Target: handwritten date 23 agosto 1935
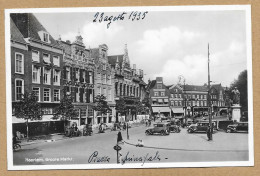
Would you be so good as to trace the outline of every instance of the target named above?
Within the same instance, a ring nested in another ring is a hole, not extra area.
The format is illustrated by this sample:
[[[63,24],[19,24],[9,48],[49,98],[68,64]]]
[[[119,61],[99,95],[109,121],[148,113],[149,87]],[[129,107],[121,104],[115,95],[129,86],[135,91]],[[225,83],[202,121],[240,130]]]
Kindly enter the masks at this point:
[[[97,22],[101,23],[102,22],[107,22],[107,28],[109,28],[111,23],[115,21],[119,21],[128,20],[135,21],[144,20],[148,13],[148,11],[143,12],[135,11],[130,12],[132,13],[127,12],[123,12],[117,15],[105,15],[105,13],[103,12],[99,12],[95,13],[93,21],[94,23]]]

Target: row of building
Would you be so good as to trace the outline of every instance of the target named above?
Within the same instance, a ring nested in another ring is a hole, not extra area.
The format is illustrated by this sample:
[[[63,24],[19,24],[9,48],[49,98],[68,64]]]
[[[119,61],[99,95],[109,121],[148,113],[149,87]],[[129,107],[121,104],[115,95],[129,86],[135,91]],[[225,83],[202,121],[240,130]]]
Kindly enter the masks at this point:
[[[147,88],[151,101],[152,111],[154,115],[158,115],[171,117],[176,116],[174,117],[192,116],[199,115],[203,116],[203,115],[207,116],[209,111],[208,98],[208,89],[207,85],[196,85],[180,84],[178,83],[173,85],[167,86],[163,83],[163,77],[157,77],[156,79],[148,82]],[[226,93],[227,89],[220,84],[213,84],[210,88],[210,105],[214,114],[218,115],[227,114],[229,105],[227,101]]]
[[[20,14],[11,14],[10,18],[11,46],[12,102],[14,103],[20,100],[24,92],[34,92],[41,106],[43,114],[43,121],[52,119],[55,109],[59,104],[65,93],[71,95],[73,99],[73,104],[79,115],[77,118],[73,119],[78,125],[83,124],[89,124],[110,123],[113,121],[119,121],[115,108],[117,100],[122,97],[129,101],[128,106],[132,106],[130,101],[133,99],[140,101],[144,98],[146,84],[143,80],[143,70],[137,69],[135,63],[131,67],[128,52],[127,45],[122,47],[122,54],[110,56],[108,54],[109,47],[105,44],[100,45],[96,48],[87,48],[84,43],[82,37],[79,33],[72,42],[68,41],[62,41],[62,39],[55,40],[33,14]],[[102,94],[105,96],[111,111],[103,115],[93,110],[94,102],[94,97]],[[133,120],[134,116],[129,112],[129,119]],[[18,123],[20,120],[12,120]]]

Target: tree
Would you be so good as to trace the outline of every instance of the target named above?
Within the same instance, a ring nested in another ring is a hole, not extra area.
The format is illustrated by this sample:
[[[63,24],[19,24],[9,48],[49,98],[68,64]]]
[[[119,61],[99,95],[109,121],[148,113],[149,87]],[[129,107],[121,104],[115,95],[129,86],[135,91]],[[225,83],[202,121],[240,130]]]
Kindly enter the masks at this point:
[[[152,110],[151,101],[149,97],[149,93],[146,93],[146,94],[143,100],[142,99],[142,103],[144,106],[145,107],[149,109],[149,115],[151,115]]]
[[[121,114],[124,114],[126,116],[127,109],[125,99],[122,97],[120,97],[119,100],[116,101],[116,111]],[[116,120],[118,123],[118,118]]]
[[[41,120],[42,118],[41,106],[40,105],[38,102],[37,97],[34,93],[30,93],[26,92],[21,96],[21,100],[15,103],[14,106],[14,114],[17,118],[21,118],[26,120],[27,136],[27,140],[29,140],[29,135],[28,120]]]
[[[61,100],[59,106],[55,109],[55,113],[54,118],[56,118],[56,119],[60,116],[61,116],[61,120],[64,120],[64,123],[66,120],[70,120],[71,118],[78,117],[78,113],[74,107],[72,103],[73,103],[72,97],[69,95],[64,94],[64,96]],[[64,128],[65,131],[65,126]],[[63,124],[65,125],[65,123]]]
[[[242,71],[239,75],[238,78],[233,81],[230,86],[230,90],[233,90],[236,86],[238,90],[239,90],[240,94],[240,100],[241,110],[244,111],[248,111],[248,98],[247,81],[247,70]],[[232,97],[231,94],[230,97]]]
[[[104,114],[111,110],[106,100],[106,97],[103,95],[97,95],[95,98],[95,104],[93,108],[96,112],[97,111],[101,112],[101,116],[103,117],[103,113]]]

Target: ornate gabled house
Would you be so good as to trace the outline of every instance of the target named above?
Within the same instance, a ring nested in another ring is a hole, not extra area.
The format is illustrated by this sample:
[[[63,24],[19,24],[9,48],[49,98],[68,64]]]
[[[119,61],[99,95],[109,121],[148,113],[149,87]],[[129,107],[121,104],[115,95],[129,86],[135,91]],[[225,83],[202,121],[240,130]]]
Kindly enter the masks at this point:
[[[94,122],[93,117],[94,119],[94,113],[92,107],[93,107],[94,93],[94,77],[95,65],[94,60],[95,59],[91,58],[90,49],[86,48],[83,42],[83,39],[79,33],[78,35],[73,43],[69,41],[62,41],[60,37],[58,40],[59,45],[63,48],[64,52],[63,63],[64,61],[62,81],[64,86],[64,93],[72,95],[73,101],[73,105],[78,111],[79,116],[73,120],[79,125],[84,124],[93,124]]]
[[[115,110],[114,89],[114,71],[108,61],[108,46],[105,44],[103,44],[96,48],[91,49],[91,55],[94,59],[95,63],[95,70],[94,74],[95,80],[95,87],[94,85],[95,91],[95,96],[100,95],[104,95],[106,98],[106,100],[111,109],[111,111],[106,114],[102,116],[103,115],[99,112],[95,112],[95,124],[98,124],[102,122],[105,123],[110,123],[114,121],[115,121],[115,114],[116,114]]]
[[[128,117],[124,117],[121,119],[118,118],[118,112],[116,115],[116,121],[133,120],[137,120],[135,119],[134,118],[134,111],[135,107],[134,106],[134,102],[139,101],[140,101],[144,98],[145,94],[145,88],[146,84],[143,80],[143,70],[139,69],[138,71],[135,66],[137,65],[133,64],[133,68],[131,67],[128,52],[127,45],[125,45],[124,53],[125,54],[108,56],[108,61],[111,65],[115,72],[114,77],[114,91],[115,89],[114,96],[114,97],[117,102],[120,98],[124,98],[128,111],[126,115]]]

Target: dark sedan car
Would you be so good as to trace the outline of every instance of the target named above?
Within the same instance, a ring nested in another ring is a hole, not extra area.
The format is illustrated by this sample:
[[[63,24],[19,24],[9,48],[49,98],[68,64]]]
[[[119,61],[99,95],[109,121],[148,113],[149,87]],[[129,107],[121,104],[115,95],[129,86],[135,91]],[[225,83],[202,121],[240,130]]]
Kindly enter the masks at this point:
[[[235,132],[248,132],[248,122],[238,122],[234,124],[232,124],[227,126],[226,132],[228,133]]]

